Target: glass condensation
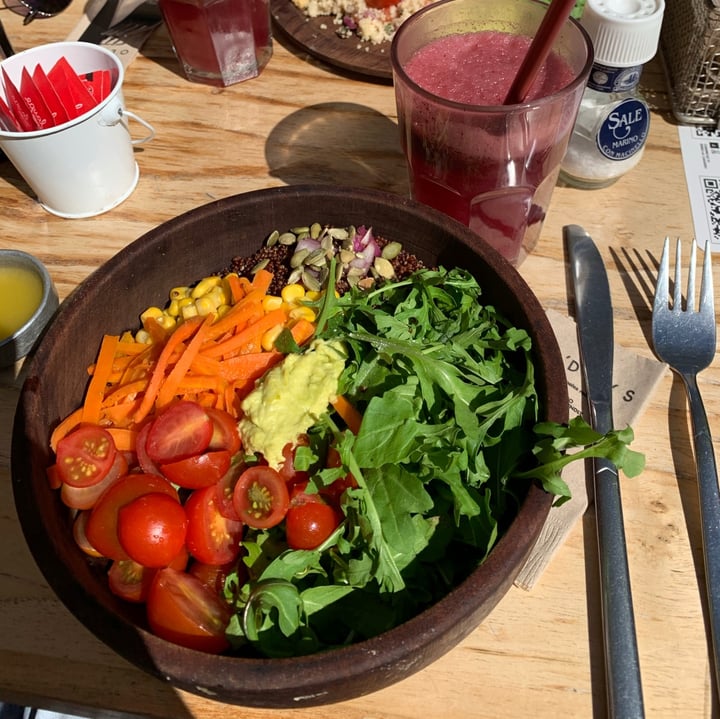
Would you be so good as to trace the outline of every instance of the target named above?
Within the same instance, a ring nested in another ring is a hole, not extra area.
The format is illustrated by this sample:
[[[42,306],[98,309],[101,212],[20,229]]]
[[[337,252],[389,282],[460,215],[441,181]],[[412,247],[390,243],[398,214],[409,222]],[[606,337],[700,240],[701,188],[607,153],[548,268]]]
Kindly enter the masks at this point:
[[[272,41],[270,23],[269,0],[159,0],[159,5],[174,47],[175,53],[188,80],[216,86],[227,86],[258,76],[272,55]]]

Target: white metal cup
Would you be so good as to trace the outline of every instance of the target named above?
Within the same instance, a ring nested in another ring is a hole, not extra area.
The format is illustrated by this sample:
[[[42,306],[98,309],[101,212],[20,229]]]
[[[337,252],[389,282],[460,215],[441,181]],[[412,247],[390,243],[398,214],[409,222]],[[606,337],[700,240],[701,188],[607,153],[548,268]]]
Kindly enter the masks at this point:
[[[124,201],[134,190],[140,177],[132,146],[151,140],[155,136],[152,126],[133,113],[125,109],[122,88],[124,70],[121,62],[113,53],[98,45],[81,42],[58,42],[32,48],[5,59],[0,64],[16,87],[20,87],[22,69],[26,67],[31,75],[38,63],[47,73],[63,55],[77,74],[108,70],[112,79],[112,89],[103,101],[82,115],[57,126],[28,132],[11,132],[0,129],[0,147],[37,196],[40,203],[48,212],[66,218],[90,217],[107,211]],[[149,134],[139,139],[132,139],[126,118],[133,118],[146,129]]]

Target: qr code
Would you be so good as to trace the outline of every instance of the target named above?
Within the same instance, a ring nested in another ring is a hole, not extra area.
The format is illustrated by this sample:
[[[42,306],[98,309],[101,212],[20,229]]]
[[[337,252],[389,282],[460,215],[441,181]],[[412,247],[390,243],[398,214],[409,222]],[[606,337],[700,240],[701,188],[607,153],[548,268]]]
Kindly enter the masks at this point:
[[[720,131],[709,127],[693,127],[695,138],[714,138],[720,140]]]
[[[720,178],[714,177],[704,177],[702,181],[703,194],[707,212],[706,212],[713,241],[720,239]]]

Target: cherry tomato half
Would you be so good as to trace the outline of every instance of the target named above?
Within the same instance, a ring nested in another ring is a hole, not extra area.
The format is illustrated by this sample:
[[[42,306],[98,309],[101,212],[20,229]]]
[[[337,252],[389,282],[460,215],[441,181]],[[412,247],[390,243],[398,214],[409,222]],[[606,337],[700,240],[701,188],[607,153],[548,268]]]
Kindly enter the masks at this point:
[[[309,480],[309,471],[297,470],[294,465],[296,452],[299,446],[309,446],[309,440],[307,435],[300,435],[295,445],[290,443],[286,444],[283,450],[284,461],[278,472],[288,484],[292,484]]]
[[[189,574],[169,568],[158,570],[151,585],[147,600],[147,615],[149,624],[153,632],[164,639],[189,648],[218,655],[230,646],[224,634],[230,619],[232,610],[226,602],[202,584],[200,580]]]
[[[220,565],[234,561],[239,553],[243,530],[242,522],[224,517],[220,512],[218,504],[218,494],[215,486],[195,490],[185,502],[185,510],[188,520],[186,543],[189,552],[198,561],[209,564]]]
[[[305,501],[289,508],[285,518],[286,538],[289,546],[293,549],[315,549],[325,541],[339,525],[341,517],[337,510],[328,504],[317,501]]]
[[[118,517],[120,508],[142,495],[157,492],[164,493],[177,500],[177,492],[170,482],[159,475],[132,473],[119,478],[103,493],[92,509],[86,525],[86,535],[91,544],[102,556],[116,560],[128,559],[129,556],[122,546],[118,537]]]
[[[223,449],[228,450],[232,456],[237,453],[241,447],[241,440],[237,425],[237,420],[227,412],[213,407],[206,407],[205,411],[212,421],[213,429],[209,447],[214,450]]]
[[[241,563],[238,567],[235,562],[230,562],[225,564],[219,565],[208,564],[203,562],[194,561],[188,570],[188,573],[200,580],[202,584],[219,596],[223,597],[225,583],[227,576],[236,569],[240,572],[245,565]],[[242,577],[240,582],[242,584]]]
[[[56,462],[59,474],[63,482],[74,487],[87,487],[96,484],[102,480],[113,465],[117,452],[112,436],[104,429],[96,425],[82,425],[58,441],[56,454],[57,458]]]
[[[280,523],[288,510],[289,500],[287,485],[278,472],[269,466],[259,465],[246,469],[239,477],[233,492],[233,505],[241,520],[250,527],[261,529],[271,527]]]
[[[195,489],[214,485],[230,470],[231,460],[231,453],[227,450],[219,450],[206,452],[173,462],[160,465],[160,472],[172,482],[184,488]]]
[[[149,474],[161,474],[159,467],[148,455],[146,450],[147,438],[152,425],[151,422],[144,425],[138,432],[136,439],[136,454],[138,463],[143,472]]]
[[[157,568],[168,566],[184,547],[188,522],[184,509],[178,500],[167,494],[159,492],[152,492],[140,496],[118,509],[117,531],[120,544],[131,559],[146,567]]]
[[[61,486],[61,499],[68,506],[74,509],[91,509],[103,493],[117,480],[128,472],[128,463],[123,453],[117,452],[112,466],[103,479],[99,482],[93,485],[84,487],[77,487],[64,483]]]
[[[338,505],[341,497],[345,490],[358,487],[357,480],[350,472],[344,477],[339,478],[326,487],[321,490],[322,494],[333,504]],[[328,450],[326,461],[326,467],[331,468],[337,468],[342,466],[342,461],[339,453],[336,448],[331,446]]]
[[[213,423],[203,407],[193,401],[181,401],[171,405],[155,417],[149,429],[145,445],[145,450],[152,461],[160,464],[180,460],[203,452],[208,448],[213,432]]]
[[[130,559],[113,562],[108,571],[108,581],[110,590],[117,596],[127,601],[138,603],[146,602],[149,591],[158,569],[146,567]],[[184,571],[188,562],[188,554],[184,547],[175,559],[169,565],[173,570]]]

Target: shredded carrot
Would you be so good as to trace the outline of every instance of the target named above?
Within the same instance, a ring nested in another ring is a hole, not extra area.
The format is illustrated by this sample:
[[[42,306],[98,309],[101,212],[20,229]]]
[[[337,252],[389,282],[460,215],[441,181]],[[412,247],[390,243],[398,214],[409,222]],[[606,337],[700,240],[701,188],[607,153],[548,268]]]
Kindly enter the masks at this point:
[[[164,380],[158,392],[155,403],[158,408],[162,408],[169,404],[172,400],[182,379],[186,374],[189,369],[193,359],[199,352],[205,339],[207,327],[214,321],[214,315],[206,315],[204,320],[200,325],[175,365]]]
[[[253,275],[252,286],[254,289],[259,290],[264,296],[268,293],[273,277],[272,273],[265,269],[260,269]]]
[[[352,433],[357,435],[360,429],[362,420],[362,416],[355,406],[351,404],[347,398],[343,395],[338,395],[331,403],[333,407],[338,413]]]
[[[246,293],[246,287],[238,275],[232,273],[225,276],[230,290],[232,303],[234,305],[238,303]]]
[[[301,346],[311,338],[315,331],[315,325],[305,318],[299,318],[291,328],[291,333],[297,344]]]
[[[113,362],[120,336],[112,335],[105,335],[102,342],[92,377],[85,395],[82,414],[82,422],[96,424],[100,421],[102,402],[113,371]]]
[[[107,430],[113,438],[117,450],[134,452],[136,445],[137,431],[131,429],[114,427],[108,427]]]
[[[188,338],[192,336],[197,329],[204,321],[204,317],[192,317],[180,324],[169,336],[155,365],[147,388],[142,401],[134,417],[134,421],[139,424],[147,417],[154,405],[169,363],[172,356]]]
[[[51,434],[50,445],[52,450],[56,451],[57,445],[60,440],[78,426],[82,421],[83,408],[80,407],[62,420],[55,428]]]
[[[254,340],[268,330],[278,325],[286,324],[287,316],[286,310],[282,308],[278,308],[263,315],[261,319],[242,330],[238,332],[230,338],[222,342],[203,348],[203,354],[207,356],[216,358],[233,356],[238,353],[250,342]]]

